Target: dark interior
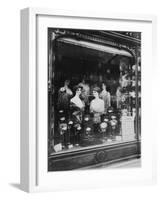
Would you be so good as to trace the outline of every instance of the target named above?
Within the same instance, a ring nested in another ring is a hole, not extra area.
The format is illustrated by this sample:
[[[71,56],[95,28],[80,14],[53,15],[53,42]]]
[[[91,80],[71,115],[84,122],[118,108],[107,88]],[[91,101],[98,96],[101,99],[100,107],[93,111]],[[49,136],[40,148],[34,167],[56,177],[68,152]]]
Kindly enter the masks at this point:
[[[120,73],[119,64],[120,66],[120,59],[127,59],[129,63],[130,59],[129,58],[124,56],[98,51],[94,49],[90,49],[78,46],[75,46],[71,44],[66,44],[59,42],[57,43],[56,54],[56,58],[54,66],[54,70],[55,74],[54,79],[54,85],[56,89],[56,90],[63,86],[65,80],[69,79],[70,81],[70,86],[71,88],[75,85],[81,82],[82,79],[85,78],[88,84],[97,84],[102,81],[106,82],[107,86],[108,89],[111,94],[115,94],[116,90],[116,88],[118,85],[118,81]],[[92,78],[92,74],[93,76],[95,78]],[[99,77],[102,76],[101,78]]]
[[[57,47],[55,53],[55,61],[53,66],[54,72],[54,94],[52,102],[54,102],[55,118],[55,143],[58,137],[57,132],[57,117],[58,109],[57,111],[58,92],[61,87],[63,87],[65,80],[70,80],[70,84],[69,86],[72,91],[74,86],[80,83],[84,78],[90,86],[95,85],[99,86],[101,89],[101,82],[105,82],[107,86],[107,90],[110,92],[111,96],[115,96],[116,90],[119,84],[120,68],[119,70],[120,60],[123,59],[130,63],[131,60],[127,57],[121,55],[117,55],[109,53],[98,51],[94,49],[89,49],[78,46],[76,46],[69,44],[65,44],[57,41]],[[112,107],[116,107],[115,103],[111,102]],[[92,101],[92,96],[91,99]]]

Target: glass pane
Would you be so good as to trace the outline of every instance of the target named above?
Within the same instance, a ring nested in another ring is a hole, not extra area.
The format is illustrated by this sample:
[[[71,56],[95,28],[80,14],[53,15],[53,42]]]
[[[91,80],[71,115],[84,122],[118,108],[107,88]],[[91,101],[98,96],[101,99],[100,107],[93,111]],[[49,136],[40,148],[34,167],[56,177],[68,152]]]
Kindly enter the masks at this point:
[[[48,35],[49,39],[49,63],[48,74],[49,82],[48,97],[49,151],[50,154],[68,151],[75,151],[82,148],[100,145],[106,145],[135,140],[140,138],[141,110],[141,70],[140,47],[141,33],[131,32],[124,32],[96,31],[49,29]],[[112,37],[108,37],[108,33],[112,34]]]

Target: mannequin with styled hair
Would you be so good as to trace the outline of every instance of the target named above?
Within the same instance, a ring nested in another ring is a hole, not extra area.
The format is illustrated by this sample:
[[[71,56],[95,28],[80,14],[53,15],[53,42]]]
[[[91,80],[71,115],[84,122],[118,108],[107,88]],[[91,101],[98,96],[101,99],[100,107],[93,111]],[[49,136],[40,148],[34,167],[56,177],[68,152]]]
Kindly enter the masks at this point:
[[[82,98],[83,98],[86,105],[88,105],[89,102],[88,99],[90,92],[90,88],[88,84],[86,83],[85,79],[82,79],[82,80],[78,85],[82,87]]]
[[[58,102],[57,104],[59,109],[61,109],[65,111],[65,113],[68,113],[69,108],[70,100],[73,94],[73,93],[69,87],[70,82],[69,80],[65,80],[64,85],[64,86],[59,89],[58,94]]]
[[[104,83],[102,83],[102,90],[100,94],[100,97],[103,99],[105,107],[105,112],[107,112],[107,110],[111,105],[111,98],[110,94],[107,90],[106,88],[106,84]]]
[[[70,101],[72,104],[75,104],[75,106],[81,109],[82,110],[83,110],[85,105],[84,106],[84,102],[80,99],[80,95],[81,95],[83,89],[82,86],[78,86],[80,85],[74,87],[75,95]]]
[[[101,91],[99,87],[95,87],[94,89],[93,87],[93,93],[94,99],[91,101],[90,106],[90,112],[94,114],[94,118],[93,119],[95,124],[100,123],[101,119],[101,115],[104,113],[105,109],[104,102],[99,96],[99,95]]]
[[[82,87],[78,85],[79,86],[76,86],[74,87],[75,95],[70,101],[70,108],[72,112],[72,114],[75,118],[78,123],[81,123],[82,120],[82,116],[84,111],[85,106],[84,102],[80,99],[80,95],[81,95],[83,87],[82,89]]]

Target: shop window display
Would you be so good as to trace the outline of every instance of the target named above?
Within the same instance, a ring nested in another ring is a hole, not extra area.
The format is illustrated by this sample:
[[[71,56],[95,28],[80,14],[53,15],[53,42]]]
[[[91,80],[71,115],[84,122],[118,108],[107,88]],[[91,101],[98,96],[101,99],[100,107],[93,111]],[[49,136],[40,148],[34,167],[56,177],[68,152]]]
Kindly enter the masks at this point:
[[[111,50],[107,51],[106,47],[111,46],[106,44],[105,41],[113,42],[116,40],[107,37],[102,39],[99,32],[86,31],[74,30],[49,29],[49,59],[48,78],[49,82],[48,87],[48,121],[49,155],[58,154],[64,152],[76,151],[85,148],[94,146],[109,145],[131,141],[140,139],[141,135],[140,131],[141,117],[141,71],[140,46],[135,44],[127,44],[127,51],[125,45],[122,45],[123,48],[117,46]],[[123,32],[124,35],[133,36],[139,41],[142,33]],[[99,38],[101,42],[95,42],[94,37]],[[86,34],[90,38],[87,40]]]

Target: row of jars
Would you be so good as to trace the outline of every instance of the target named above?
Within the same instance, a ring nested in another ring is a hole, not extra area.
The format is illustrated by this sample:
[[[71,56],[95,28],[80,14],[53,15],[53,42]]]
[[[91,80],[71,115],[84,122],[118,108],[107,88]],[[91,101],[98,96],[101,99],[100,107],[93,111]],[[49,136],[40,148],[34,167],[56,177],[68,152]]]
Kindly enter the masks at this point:
[[[93,118],[89,115],[85,115],[82,121],[82,123],[76,123],[74,120],[70,119],[66,119],[63,115],[63,111],[58,112],[61,113],[59,120],[59,125],[58,125],[60,140],[61,143],[63,148],[69,148],[75,146],[80,146],[83,141],[84,137],[85,138],[87,139],[91,137],[95,137],[102,138],[104,142],[105,137],[106,138],[112,138],[114,139],[116,135],[120,134],[120,122],[118,118],[118,116],[114,115],[112,110],[107,114],[109,115],[103,115],[102,114],[100,123],[95,124],[94,122],[93,124]]]

